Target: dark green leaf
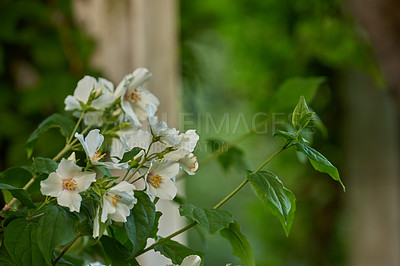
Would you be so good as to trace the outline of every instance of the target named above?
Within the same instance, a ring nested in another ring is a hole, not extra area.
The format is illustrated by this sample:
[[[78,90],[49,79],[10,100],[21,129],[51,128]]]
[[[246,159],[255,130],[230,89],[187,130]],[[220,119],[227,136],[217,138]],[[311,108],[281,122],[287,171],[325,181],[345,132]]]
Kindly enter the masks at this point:
[[[51,128],[55,128],[55,127],[59,128],[62,135],[67,138],[71,135],[76,123],[72,119],[67,116],[59,114],[53,114],[40,123],[38,127],[30,136],[26,144],[26,147],[28,158],[31,157],[33,150],[35,144],[41,133],[45,132],[46,131]]]
[[[6,184],[0,184],[0,189],[8,190],[13,196],[14,197],[20,201],[21,203],[29,208],[35,208],[35,206],[32,201],[31,197],[27,191],[21,188],[17,188],[13,186]]]
[[[291,191],[285,188],[282,183],[276,175],[270,172],[266,171],[258,171],[260,172],[248,174],[248,178],[254,189],[259,197],[266,205],[270,210],[281,222],[287,235],[288,235],[294,218],[294,214],[296,207],[295,202],[295,198]]]
[[[314,77],[304,78],[296,77],[285,80],[282,84],[278,89],[272,98],[269,105],[270,107],[270,111],[277,112],[289,112],[297,103],[300,96],[304,96],[304,97],[307,102],[311,102],[317,90],[326,79],[322,77]]]
[[[299,101],[294,110],[292,116],[292,123],[293,127],[297,130],[299,130],[306,127],[311,120],[313,116],[313,113],[309,111],[309,110],[304,97],[302,96],[301,96]]]
[[[188,218],[191,220],[196,222],[210,234],[214,234],[220,230],[224,228],[229,227],[229,224],[233,222],[232,216],[228,212],[212,209],[205,209],[196,207],[192,205],[181,205],[179,209],[180,215]]]
[[[101,243],[104,249],[108,259],[110,260],[111,264],[117,266],[134,265],[138,265],[138,264],[134,258],[131,258],[131,255],[129,251],[120,243],[115,239],[107,236],[103,235],[100,240]]]
[[[123,163],[127,162],[131,160],[142,150],[143,150],[143,149],[139,147],[135,147],[133,148],[129,151],[124,153],[122,158],[119,162],[119,163]]]
[[[247,238],[241,233],[241,229],[239,224],[235,220],[229,227],[224,229],[220,231],[221,236],[227,239],[230,243],[232,247],[232,254],[240,258],[244,266],[251,266],[255,265],[253,254],[253,250]]]
[[[0,265],[7,266],[12,266],[17,265],[12,259],[10,255],[4,245],[3,244],[0,248]]]
[[[190,255],[198,255],[203,261],[204,255],[202,252],[195,251],[183,245],[178,242],[171,240],[167,240],[167,241],[163,243],[160,245],[156,245],[154,246],[154,250],[158,251],[162,254],[168,258],[170,258],[174,264],[181,264],[185,257],[189,256]]]
[[[74,220],[70,218],[69,213],[64,208],[52,205],[48,205],[39,212],[45,213],[41,218],[37,218],[39,226],[37,230],[37,238],[41,240],[37,243],[41,252],[48,263],[51,264],[51,255],[56,247],[65,245],[70,242],[74,238],[76,231],[74,224]]]
[[[345,191],[345,187],[340,178],[339,172],[338,172],[337,168],[330,163],[323,155],[314,149],[306,145],[301,143],[296,143],[297,147],[299,151],[303,152],[309,159],[310,163],[311,163],[315,170],[325,173],[329,174],[333,179],[339,182],[342,186],[344,191]]]
[[[146,246],[147,240],[151,235],[155,224],[155,220],[156,216],[155,207],[153,203],[145,192],[139,191],[135,191],[135,197],[137,198],[137,202],[131,211],[131,215],[127,217],[127,222],[123,224],[126,231],[129,239],[133,245],[133,254],[135,254]]]
[[[33,220],[29,222],[23,218],[19,218],[12,221],[7,227],[4,233],[4,244],[9,254],[13,260],[18,265],[29,265],[33,266],[52,265],[47,263],[41,252],[39,247],[39,243],[41,240],[38,236],[37,231],[39,228],[39,224]]]
[[[155,221],[153,229],[151,233],[150,234],[150,238],[156,238],[157,236],[157,235],[159,228],[159,221],[162,215],[162,212],[158,211],[156,211],[155,217]]]
[[[39,174],[42,173],[49,174],[56,171],[58,164],[54,161],[48,158],[36,157],[33,162],[32,168],[34,172]]]

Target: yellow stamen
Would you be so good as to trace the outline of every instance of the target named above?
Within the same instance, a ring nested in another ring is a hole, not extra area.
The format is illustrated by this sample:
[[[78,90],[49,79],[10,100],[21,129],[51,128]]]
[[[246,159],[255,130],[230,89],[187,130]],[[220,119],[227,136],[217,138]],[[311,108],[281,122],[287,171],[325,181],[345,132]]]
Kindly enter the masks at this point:
[[[96,162],[105,157],[106,155],[106,153],[100,154],[99,150],[98,152],[97,150],[94,155],[93,155],[91,159],[92,159],[92,161]]]
[[[112,205],[115,207],[117,207],[118,202],[119,204],[119,199],[120,199],[123,197],[117,194],[115,194],[112,198]]]
[[[156,187],[156,188],[160,186],[160,182],[162,181],[162,177],[159,175],[158,174],[154,175],[150,173],[149,174],[149,179],[148,179],[151,184],[155,187]]]
[[[69,191],[75,191],[77,187],[76,181],[72,178],[65,178],[67,179],[63,179],[63,189],[65,189]]]
[[[135,89],[134,90],[130,92],[125,95],[125,98],[134,102],[134,103],[138,103],[139,100],[141,100],[141,98],[139,94],[139,90]]]

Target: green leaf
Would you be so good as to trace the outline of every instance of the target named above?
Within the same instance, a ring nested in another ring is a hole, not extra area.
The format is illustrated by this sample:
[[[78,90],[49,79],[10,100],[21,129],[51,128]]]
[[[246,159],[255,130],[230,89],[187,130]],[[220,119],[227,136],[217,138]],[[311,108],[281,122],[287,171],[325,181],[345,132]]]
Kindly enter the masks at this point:
[[[35,157],[33,163],[32,168],[34,172],[39,174],[42,173],[49,174],[56,171],[58,164],[54,161],[48,158],[39,157]]]
[[[129,151],[124,153],[122,158],[119,162],[119,163],[123,163],[127,162],[131,160],[142,150],[143,150],[143,149],[139,147],[135,147],[133,148]]]
[[[10,255],[4,245],[3,244],[0,248],[0,265],[7,266],[12,266],[17,265],[12,259]]]
[[[309,159],[310,163],[311,163],[315,170],[325,173],[329,174],[333,179],[339,182],[342,186],[344,191],[345,191],[345,187],[340,178],[339,172],[338,172],[337,168],[330,163],[323,155],[316,150],[302,143],[296,143],[298,150],[305,154]]]
[[[229,227],[229,224],[233,222],[232,215],[227,212],[213,209],[205,209],[196,207],[190,204],[191,205],[181,205],[179,208],[180,215],[186,217],[191,220],[196,222],[210,234],[214,234],[220,230],[224,228]]]
[[[151,235],[155,224],[156,213],[155,212],[155,207],[153,203],[145,192],[139,191],[135,191],[135,198],[137,198],[137,202],[131,211],[131,215],[127,217],[127,222],[123,224],[126,231],[129,239],[133,245],[133,254],[135,254],[146,246],[147,240]]]
[[[242,234],[240,226],[235,220],[229,227],[224,229],[220,231],[221,236],[228,240],[232,247],[232,254],[240,258],[243,265],[248,266],[255,266],[254,255],[253,250],[247,238]]]
[[[26,144],[27,155],[29,159],[30,158],[33,152],[33,148],[41,133],[45,132],[51,128],[55,128],[55,127],[59,128],[61,133],[64,137],[69,138],[73,131],[75,126],[76,122],[67,116],[59,114],[53,114],[40,123],[38,127],[30,136]]]
[[[311,102],[317,90],[326,79],[322,77],[312,77],[304,78],[296,77],[285,80],[278,89],[272,98],[269,104],[270,108],[270,111],[277,112],[289,112],[297,103],[300,96],[304,96],[304,97],[307,102]]]
[[[41,252],[39,247],[39,243],[42,239],[38,238],[37,230],[39,229],[39,225],[37,221],[33,220],[29,222],[23,218],[19,218],[10,222],[6,229],[4,233],[4,244],[9,254],[14,262],[18,265],[29,265],[33,266],[52,265],[47,263]]]
[[[31,197],[27,191],[21,188],[17,188],[13,186],[6,184],[0,184],[0,189],[8,190],[13,196],[14,197],[20,201],[21,203],[29,208],[35,208],[35,206],[32,201]]]
[[[238,170],[243,171],[243,169],[247,169],[248,168],[246,163],[244,159],[244,155],[242,150],[239,147],[235,146],[230,146],[228,142],[222,140],[216,139],[209,139],[208,144],[212,152],[216,152],[220,153],[217,159],[220,164],[225,171],[227,171],[230,167],[235,166]]]
[[[48,205],[39,212],[45,213],[42,217],[38,218],[37,217],[39,226],[37,230],[37,238],[40,240],[37,244],[47,263],[51,264],[51,256],[55,248],[61,246],[65,245],[72,241],[75,235],[76,231],[74,224],[74,220],[69,216],[69,212],[64,209],[64,208],[52,205]]]
[[[103,166],[97,165],[94,167],[97,169],[105,176],[111,177],[112,175],[112,174],[109,169]]]
[[[198,255],[203,261],[204,255],[202,252],[195,251],[183,245],[178,242],[172,240],[168,240],[159,245],[155,245],[154,248],[155,251],[158,251],[163,255],[172,260],[172,263],[177,264],[181,264],[185,257],[189,256],[190,255]]]
[[[297,139],[297,135],[294,133],[285,131],[277,130],[273,133],[273,137],[277,136],[280,137],[281,137],[289,141],[291,140],[295,140]]]
[[[299,130],[306,127],[311,120],[313,116],[314,113],[309,111],[309,110],[304,97],[302,96],[301,96],[299,101],[294,110],[292,116],[292,123],[293,127],[297,130]]]
[[[155,218],[155,222],[153,228],[153,229],[150,234],[150,238],[156,238],[157,236],[157,234],[159,230],[159,221],[162,215],[162,212],[158,211],[156,211]]]
[[[126,248],[126,247],[116,240],[116,239],[103,235],[100,240],[104,250],[107,257],[110,261],[112,265],[118,266],[133,265],[139,265],[135,259],[131,258],[131,254],[130,253]]]
[[[273,214],[280,220],[283,227],[288,236],[294,217],[294,213],[296,208],[295,202],[295,198],[291,191],[285,188],[282,183],[276,175],[270,172],[266,171],[260,171],[256,173],[249,173],[248,178],[259,198],[263,201]]]

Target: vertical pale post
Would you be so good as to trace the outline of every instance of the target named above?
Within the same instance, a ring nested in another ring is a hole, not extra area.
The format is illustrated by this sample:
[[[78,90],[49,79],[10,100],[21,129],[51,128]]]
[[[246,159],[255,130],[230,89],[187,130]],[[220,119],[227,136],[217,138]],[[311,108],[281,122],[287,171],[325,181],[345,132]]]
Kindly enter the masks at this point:
[[[147,67],[153,74],[151,81],[144,86],[149,89],[159,98],[161,103],[159,108],[158,115],[162,120],[166,120],[171,127],[177,127],[177,114],[179,105],[178,96],[179,79],[178,68],[178,33],[177,29],[178,9],[178,0],[120,0],[116,1],[110,0],[74,0],[76,19],[96,41],[97,46],[92,64],[101,70],[107,78],[115,83],[120,81],[124,75],[139,67]],[[177,206],[170,202],[159,201],[158,205],[163,213],[159,234],[165,236],[175,231],[184,225],[177,211]],[[165,265],[168,261],[157,258],[154,252],[149,256],[143,256],[139,259],[145,265]],[[182,193],[182,187],[178,190]]]

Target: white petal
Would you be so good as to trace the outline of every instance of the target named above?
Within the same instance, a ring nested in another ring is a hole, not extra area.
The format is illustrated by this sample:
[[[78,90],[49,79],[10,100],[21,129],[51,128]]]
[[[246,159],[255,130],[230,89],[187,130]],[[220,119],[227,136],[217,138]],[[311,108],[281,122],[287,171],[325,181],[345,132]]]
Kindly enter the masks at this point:
[[[66,207],[68,207],[72,213],[74,211],[79,212],[80,208],[81,201],[82,199],[78,192],[74,192],[76,191],[63,190],[59,196],[57,197],[57,201],[59,205]]]
[[[125,94],[128,83],[128,81],[132,78],[132,74],[127,74],[119,84],[116,89],[114,93],[114,96],[116,99],[123,96]],[[122,98],[121,99],[122,101]]]
[[[104,140],[104,136],[100,134],[100,130],[98,129],[92,129],[88,134],[85,139],[85,141],[87,144],[88,150],[88,154],[89,158],[92,158],[93,156],[98,150],[101,146]]]
[[[123,181],[116,185],[117,186],[112,187],[111,191],[119,191],[126,192],[128,195],[133,196],[134,192],[132,192],[136,189],[134,185],[129,183],[125,181]]]
[[[40,190],[43,195],[51,196],[55,197],[59,196],[62,191],[63,191],[62,178],[56,173],[50,173],[49,177],[45,180],[40,182]]]
[[[160,198],[161,199],[171,200],[176,196],[177,192],[177,188],[174,182],[170,179],[169,180],[165,180],[161,181],[159,186],[157,187],[155,187],[151,185],[148,186],[150,193]]]
[[[103,206],[101,217],[101,222],[105,223],[107,221],[109,214],[115,213],[116,211],[116,209],[112,204],[107,198],[106,196],[103,196]]]
[[[169,179],[176,176],[178,174],[179,170],[179,164],[176,162],[168,160],[161,161],[163,162],[154,161],[152,166],[149,172],[160,175],[163,179]]]
[[[137,68],[132,74],[133,77],[130,82],[129,86],[129,90],[132,90],[137,88],[150,79],[151,79],[152,75],[152,73],[148,70],[145,68]]]
[[[106,90],[107,90],[112,93],[114,91],[114,87],[113,83],[109,81],[106,79],[100,77],[99,79],[98,77],[98,86],[104,86]]]
[[[190,255],[186,257],[185,257],[180,266],[200,266],[201,262],[201,258],[199,256],[195,255]]]
[[[79,193],[80,192],[82,192],[88,189],[92,182],[93,183],[96,179],[96,173],[90,172],[82,172],[77,175],[73,178],[76,180],[77,187],[75,191]]]
[[[198,166],[197,157],[193,155],[195,154],[191,154],[179,160],[179,163],[182,168],[190,175],[194,175],[198,168]]]
[[[136,114],[135,114],[131,104],[130,101],[123,99],[121,99],[121,106],[126,115],[127,115],[128,119],[132,121],[135,125],[141,125],[141,124]]]
[[[56,171],[57,174],[63,179],[67,178],[71,178],[75,176],[81,172],[81,168],[78,166],[72,161],[62,158],[62,159]]]
[[[96,214],[93,221],[93,237],[95,238],[99,236],[99,232],[100,226],[99,216],[100,208],[98,207],[96,211]]]
[[[75,152],[72,152],[70,156],[69,156],[67,160],[70,160],[74,162],[76,161],[76,157]]]
[[[92,101],[90,106],[96,109],[97,110],[103,110],[110,106],[114,101],[115,100],[113,94],[109,93],[104,93]]]
[[[190,154],[190,152],[186,150],[178,150],[180,149],[173,151],[168,153],[164,155],[164,158],[167,159],[177,161],[184,158]]]
[[[115,212],[109,215],[108,217],[114,221],[119,222],[125,222],[127,221],[126,217],[130,215],[130,211],[129,207],[123,204],[118,204]]]
[[[182,139],[179,145],[179,149],[183,149],[188,151],[192,153],[195,148],[199,139],[199,135],[197,134],[195,130],[188,130],[182,135]]]
[[[91,92],[94,88],[96,84],[96,79],[93,77],[89,76],[85,76],[84,78],[79,81],[75,90],[74,95],[74,96],[77,100],[82,102],[86,104],[89,98]]]
[[[66,111],[73,110],[82,110],[82,108],[80,104],[75,97],[74,97],[70,95],[68,96],[67,96],[64,102],[66,106],[65,105],[65,109]]]
[[[91,157],[95,154],[94,153],[92,154],[90,153],[88,145],[86,141],[85,140],[83,135],[76,132],[75,135],[75,136],[80,142],[82,146],[85,151],[85,152],[89,158],[93,158]]]

